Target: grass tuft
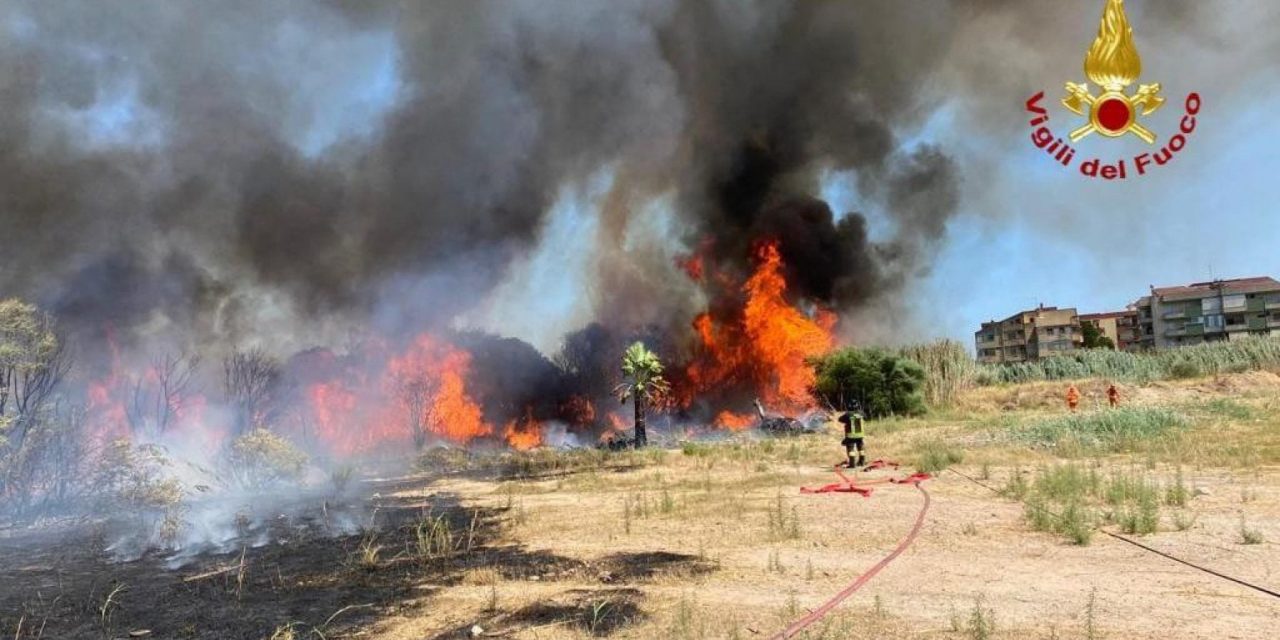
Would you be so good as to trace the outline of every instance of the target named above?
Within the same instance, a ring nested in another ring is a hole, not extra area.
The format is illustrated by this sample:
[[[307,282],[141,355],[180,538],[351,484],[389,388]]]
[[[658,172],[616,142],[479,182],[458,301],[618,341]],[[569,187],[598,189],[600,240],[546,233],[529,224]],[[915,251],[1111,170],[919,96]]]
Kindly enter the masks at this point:
[[[1245,519],[1242,515],[1239,530],[1241,543],[1245,545],[1253,545],[1262,544],[1265,540],[1263,535],[1258,531],[1254,529],[1250,529]]]
[[[1142,407],[1126,407],[1114,410],[1074,414],[1042,420],[1015,431],[1015,437],[1032,446],[1052,448],[1065,454],[1102,453],[1122,453],[1138,451],[1146,442],[1177,434],[1189,426],[1188,420],[1180,414],[1164,408]]]
[[[915,444],[914,451],[916,469],[922,472],[933,474],[939,473],[954,464],[962,463],[964,456],[963,451],[939,439],[920,440]]]

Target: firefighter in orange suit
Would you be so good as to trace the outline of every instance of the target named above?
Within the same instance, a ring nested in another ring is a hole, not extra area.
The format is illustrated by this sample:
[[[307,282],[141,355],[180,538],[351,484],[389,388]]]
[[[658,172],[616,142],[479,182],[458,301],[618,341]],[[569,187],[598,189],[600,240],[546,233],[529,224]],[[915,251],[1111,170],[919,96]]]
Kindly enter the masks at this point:
[[[1075,385],[1070,385],[1066,393],[1066,402],[1068,407],[1071,412],[1075,412],[1078,406],[1080,399],[1080,393]]]
[[[1114,383],[1109,386],[1107,391],[1107,395],[1110,407],[1115,408],[1119,406],[1120,394]]]

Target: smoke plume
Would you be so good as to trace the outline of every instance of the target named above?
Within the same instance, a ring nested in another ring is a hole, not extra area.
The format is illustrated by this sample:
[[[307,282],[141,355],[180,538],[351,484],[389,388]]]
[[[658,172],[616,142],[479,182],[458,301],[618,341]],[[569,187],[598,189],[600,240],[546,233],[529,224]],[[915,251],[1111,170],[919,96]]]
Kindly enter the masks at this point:
[[[0,292],[36,299],[87,338],[109,325],[126,345],[160,339],[202,349],[254,342],[296,349],[338,340],[354,325],[394,332],[445,323],[472,308],[506,276],[510,264],[536,247],[558,190],[607,168],[613,175],[596,237],[574,250],[595,256],[594,308],[608,325],[627,321],[606,307],[655,306],[638,317],[687,326],[696,286],[671,296],[669,255],[708,246],[707,260],[732,273],[749,269],[750,244],[767,235],[779,240],[795,295],[838,308],[857,307],[898,288],[924,267],[956,205],[956,167],[938,148],[901,145],[896,129],[920,117],[916,87],[945,50],[942,24],[903,9],[870,10],[842,2],[717,2],[182,3],[152,1],[105,8],[13,3],[2,9],[0,151],[0,224],[6,230]],[[822,171],[853,171],[869,197],[884,202],[893,220],[892,237],[872,242],[859,214],[833,211],[816,196]],[[664,246],[649,252],[633,245],[643,203],[665,196],[677,225],[645,242]],[[909,29],[916,37],[893,42],[890,34]]]

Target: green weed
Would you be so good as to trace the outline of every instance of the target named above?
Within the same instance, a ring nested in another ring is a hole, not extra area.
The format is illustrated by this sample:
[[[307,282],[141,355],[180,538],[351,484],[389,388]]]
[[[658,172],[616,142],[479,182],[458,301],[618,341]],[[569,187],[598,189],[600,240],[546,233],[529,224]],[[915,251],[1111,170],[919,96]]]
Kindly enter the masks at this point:
[[[914,450],[917,471],[933,474],[941,472],[950,466],[962,462],[964,458],[963,451],[937,439],[919,441],[915,443]]]
[[[1178,434],[1189,426],[1188,420],[1182,415],[1167,409],[1150,407],[1126,407],[1114,410],[1074,414],[1041,420],[1015,431],[1014,436],[1032,446],[1052,448],[1068,455],[1097,452],[1120,453],[1137,451],[1145,444],[1156,439]]]

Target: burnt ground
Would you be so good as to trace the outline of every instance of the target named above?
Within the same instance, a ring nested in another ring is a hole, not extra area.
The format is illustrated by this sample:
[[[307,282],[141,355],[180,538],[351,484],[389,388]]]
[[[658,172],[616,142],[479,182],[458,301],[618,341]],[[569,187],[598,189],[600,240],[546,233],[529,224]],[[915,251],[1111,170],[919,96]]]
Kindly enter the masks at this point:
[[[504,541],[500,533],[507,508],[464,508],[455,494],[426,491],[426,479],[381,483],[371,502],[374,518],[362,533],[336,536],[325,533],[318,507],[309,526],[294,527],[255,549],[247,543],[228,553],[205,553],[175,570],[168,554],[152,552],[132,561],[116,561],[106,549],[101,527],[85,527],[57,534],[32,530],[0,539],[0,638],[125,638],[264,639],[281,629],[292,629],[297,637],[349,638],[369,636],[372,624],[389,616],[410,615],[429,607],[441,591],[460,584],[470,571],[482,568],[501,580],[587,581],[600,589],[572,589],[533,606],[484,618],[485,626],[523,627],[568,621],[593,635],[605,635],[643,619],[639,606],[643,594],[624,585],[674,567],[695,574],[712,568],[694,556],[664,552],[611,554],[590,563]],[[426,560],[415,551],[418,529],[425,516],[447,518],[458,552]],[[438,638],[469,637],[470,626],[437,634]],[[377,561],[368,561],[364,550],[378,546]],[[419,497],[383,497],[392,493]]]
[[[380,504],[375,533],[329,537],[318,532],[231,553],[203,555],[180,569],[170,569],[162,554],[148,554],[134,561],[116,562],[104,551],[100,536],[90,532],[61,535],[57,541],[39,540],[34,533],[0,541],[0,626],[16,638],[114,638],[150,631],[151,638],[265,638],[282,625],[296,624],[300,631],[323,629],[327,637],[339,637],[375,616],[430,600],[431,590],[413,590],[413,585],[427,579],[444,586],[457,581],[466,564],[447,557],[423,563],[407,556],[423,507],[392,502]],[[474,513],[476,551],[489,552],[513,572],[555,561],[512,548],[486,548],[496,526],[496,513],[462,509],[454,496],[438,495],[430,499],[433,513],[447,517],[457,529],[466,530]],[[361,562],[361,550],[366,543],[383,547],[376,566]]]
[[[270,637],[274,630],[292,625],[300,637],[318,629],[328,638],[348,637],[352,631],[380,616],[429,603],[435,590],[458,582],[467,569],[482,563],[512,577],[558,570],[571,563],[549,554],[525,551],[517,546],[496,544],[501,509],[464,509],[454,495],[437,493],[422,499],[376,499],[372,525],[359,534],[330,536],[317,524],[255,548],[247,545],[228,553],[203,555],[175,570],[165,554],[151,552],[134,561],[117,562],[105,551],[101,532],[87,530],[53,535],[31,531],[0,540],[0,628],[7,638],[93,638],[138,637],[229,639]],[[471,553],[426,559],[413,552],[418,525],[428,511],[432,517],[446,517],[452,530],[470,538]],[[363,550],[379,546],[376,561],[368,561]]]

